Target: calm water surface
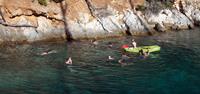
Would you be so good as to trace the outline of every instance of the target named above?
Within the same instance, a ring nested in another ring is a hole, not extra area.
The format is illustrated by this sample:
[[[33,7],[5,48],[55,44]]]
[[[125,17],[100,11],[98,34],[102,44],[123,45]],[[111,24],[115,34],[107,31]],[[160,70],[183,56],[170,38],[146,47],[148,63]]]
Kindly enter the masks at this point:
[[[75,42],[66,44],[64,43],[42,43],[28,44],[5,47],[0,47],[0,90],[1,94],[200,94],[200,30],[193,30],[195,31],[175,32],[171,32],[159,35],[144,37],[135,37],[135,39],[140,46],[145,45],[158,45],[162,48],[160,52],[155,53],[151,53],[149,57],[145,59],[141,59],[135,54],[129,54],[131,60],[125,65],[118,64],[118,59],[120,59],[122,53],[120,47],[123,44],[129,44],[132,37],[124,37],[120,38],[99,40],[99,45],[94,47],[89,41]],[[73,65],[68,66],[64,63],[66,58],[71,56],[73,61]],[[46,50],[57,52],[42,56],[40,54]],[[108,61],[107,59],[109,55],[113,56],[116,59],[113,61]],[[110,48],[108,46],[109,42],[113,43],[114,47]]]

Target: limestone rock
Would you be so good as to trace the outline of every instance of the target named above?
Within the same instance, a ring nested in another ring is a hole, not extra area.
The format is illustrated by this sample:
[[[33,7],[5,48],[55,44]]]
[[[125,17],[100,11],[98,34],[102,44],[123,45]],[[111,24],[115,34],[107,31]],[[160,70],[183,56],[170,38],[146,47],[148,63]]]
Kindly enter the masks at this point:
[[[165,32],[166,30],[166,28],[162,25],[158,23],[156,24],[155,25],[154,29],[159,32]]]
[[[200,26],[200,10],[196,9],[197,10],[194,10],[192,14],[192,18],[194,21],[195,25],[196,25]]]
[[[34,29],[36,28],[30,27],[22,27],[19,29],[23,32],[21,32],[23,36],[25,36],[27,41],[34,41],[37,34],[36,30]],[[23,16],[22,15],[20,19],[17,24],[18,25],[22,25],[20,26],[27,25],[31,25],[31,23]],[[16,40],[18,40],[17,38]]]
[[[173,30],[172,26],[174,27],[178,27],[175,29],[187,29],[190,27],[188,26],[193,26],[193,24],[189,19],[188,17],[187,17],[183,14],[177,10],[173,10],[175,9],[171,10],[165,9],[166,10],[162,10],[158,15],[152,15],[148,18],[148,22],[153,23],[157,23],[161,24],[167,28],[172,28]]]
[[[133,35],[140,33],[147,33],[154,28],[149,26],[155,26],[155,29],[162,32],[168,29],[186,29],[194,27],[193,24],[200,25],[200,19],[199,17],[200,13],[198,9],[198,5],[195,5],[196,0],[188,0],[187,2],[193,2],[190,7],[188,3],[184,8],[184,14],[175,9],[164,9],[157,14],[153,13],[144,16],[142,12],[132,10],[133,6],[145,5],[145,0],[59,0],[59,2],[54,2],[51,0],[49,0],[47,6],[43,6],[38,3],[37,0],[0,0],[0,9],[2,13],[0,17],[0,41],[26,41],[30,42],[44,40],[61,38],[62,39],[66,39],[65,31],[67,31],[71,34],[74,39],[89,38],[98,38],[114,36],[121,36],[127,33],[127,32]],[[29,27],[26,26],[29,25]]]
[[[136,14],[135,14],[131,11],[129,10],[125,12],[125,14],[124,19],[123,19],[125,23],[126,23],[131,34],[134,35],[135,32],[138,32],[147,31],[144,26],[141,22],[141,21]]]

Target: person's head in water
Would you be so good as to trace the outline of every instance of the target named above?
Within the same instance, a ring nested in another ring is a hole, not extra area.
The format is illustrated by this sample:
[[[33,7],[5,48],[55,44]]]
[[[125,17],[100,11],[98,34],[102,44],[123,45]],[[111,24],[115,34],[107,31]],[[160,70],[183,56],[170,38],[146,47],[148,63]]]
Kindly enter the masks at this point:
[[[111,47],[109,48],[113,47],[113,43],[112,42],[108,42],[108,47]]]

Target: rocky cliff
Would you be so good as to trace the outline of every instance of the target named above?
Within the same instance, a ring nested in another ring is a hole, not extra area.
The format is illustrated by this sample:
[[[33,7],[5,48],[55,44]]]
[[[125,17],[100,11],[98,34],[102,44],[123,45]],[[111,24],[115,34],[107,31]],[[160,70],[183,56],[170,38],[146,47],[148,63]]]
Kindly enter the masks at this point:
[[[43,2],[40,0],[0,0],[0,42],[31,42],[45,40],[60,39],[62,40],[69,39],[98,38],[117,36],[130,35],[147,34],[158,31],[165,31],[173,29],[190,29],[196,26],[200,25],[200,12],[199,7],[200,1],[193,0],[187,1],[185,5],[177,5],[181,7],[181,10],[174,7],[163,7],[162,4],[169,4],[164,1],[157,2],[150,0],[86,0],[43,0]],[[161,8],[156,6],[161,6]]]

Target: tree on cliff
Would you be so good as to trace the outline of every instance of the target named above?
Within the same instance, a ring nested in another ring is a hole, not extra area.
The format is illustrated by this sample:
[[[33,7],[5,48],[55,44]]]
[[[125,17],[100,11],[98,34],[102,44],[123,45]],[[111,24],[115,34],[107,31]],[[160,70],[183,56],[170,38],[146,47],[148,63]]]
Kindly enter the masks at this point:
[[[60,4],[60,8],[62,13],[64,25],[65,33],[67,42],[68,41],[72,41],[73,39],[71,34],[68,29],[68,25],[67,21],[66,14],[67,7],[66,0],[51,0],[49,1],[54,1],[55,3],[59,3]],[[38,0],[38,2],[42,5],[47,6],[47,0]]]
[[[60,6],[62,13],[64,23],[64,27],[66,36],[66,40],[68,41],[72,41],[73,40],[71,32],[69,32],[68,27],[67,19],[66,16],[67,4],[64,2],[65,3],[64,5],[62,1],[64,1],[66,0],[58,0],[56,1],[60,3]]]

